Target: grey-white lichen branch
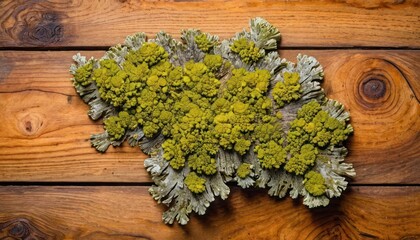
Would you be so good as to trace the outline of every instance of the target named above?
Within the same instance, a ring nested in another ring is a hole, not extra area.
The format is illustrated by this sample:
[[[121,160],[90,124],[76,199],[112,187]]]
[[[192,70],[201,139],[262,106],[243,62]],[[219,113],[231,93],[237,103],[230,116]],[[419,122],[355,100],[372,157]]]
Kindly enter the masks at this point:
[[[110,48],[101,59],[87,59],[79,54],[74,56],[75,63],[70,69],[77,92],[90,107],[88,114],[93,120],[104,118],[104,132],[92,135],[91,143],[99,152],[105,152],[110,145],[118,146],[126,139],[131,146],[139,146],[149,157],[144,163],[155,184],[149,190],[155,200],[170,207],[163,215],[164,222],[186,224],[192,211],[203,215],[216,196],[226,200],[231,190],[226,182],[235,182],[242,188],[254,187],[267,188],[269,195],[281,198],[289,194],[293,199],[303,195],[303,203],[311,208],[328,205],[330,198],[340,196],[347,186],[346,178],[356,175],[352,165],[343,162],[348,150],[342,144],[353,130],[348,122],[349,115],[341,104],[333,100],[327,99],[320,84],[323,78],[323,70],[316,58],[298,54],[296,64],[279,57],[276,49],[280,39],[280,31],[260,17],[250,20],[250,32],[243,30],[230,39],[220,41],[218,37],[193,29],[181,31],[181,43],[162,31],[153,39],[148,39],[144,33],[128,36],[124,44]]]

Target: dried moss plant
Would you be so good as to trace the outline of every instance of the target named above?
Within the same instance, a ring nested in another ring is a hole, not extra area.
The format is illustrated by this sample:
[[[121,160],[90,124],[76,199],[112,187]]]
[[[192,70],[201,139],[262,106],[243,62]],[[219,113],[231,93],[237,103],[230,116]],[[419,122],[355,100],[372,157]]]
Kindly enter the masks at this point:
[[[320,84],[323,78],[323,69],[315,58],[298,54],[296,64],[279,57],[277,50],[280,34],[278,30],[261,17],[250,20],[250,30],[237,33],[233,38],[221,41],[218,37],[193,29],[181,31],[181,43],[162,31],[153,39],[147,39],[144,33],[128,36],[124,44],[110,48],[101,59],[87,59],[79,54],[73,56],[76,64],[71,66],[72,81],[78,93],[90,107],[88,114],[93,120],[104,118],[104,132],[92,135],[91,143],[99,152],[105,152],[110,145],[118,146],[126,139],[131,146],[138,146],[150,156],[144,163],[154,182],[149,191],[155,200],[170,207],[163,215],[164,222],[171,224],[175,221],[185,225],[189,220],[189,215],[192,211],[202,215],[218,195],[225,200],[231,191],[226,182],[234,182],[243,188],[253,187],[268,188],[268,194],[282,198],[288,193],[293,199],[303,195],[303,204],[310,207],[327,206],[330,198],[340,196],[347,185],[345,177],[356,175],[352,165],[343,162],[347,151],[343,144],[353,129],[348,123],[349,115],[341,104],[333,100],[327,99]]]

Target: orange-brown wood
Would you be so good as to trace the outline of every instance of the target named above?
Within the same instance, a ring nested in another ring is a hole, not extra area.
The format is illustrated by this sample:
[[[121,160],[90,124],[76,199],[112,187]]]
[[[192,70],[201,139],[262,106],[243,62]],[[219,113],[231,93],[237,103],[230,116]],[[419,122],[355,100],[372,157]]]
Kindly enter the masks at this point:
[[[277,1],[248,0],[242,1],[191,1],[187,0],[163,1],[112,0],[100,1],[81,0],[67,1],[30,1],[2,0],[0,4],[0,47],[22,47],[45,46],[51,47],[68,46],[110,46],[122,41],[126,35],[142,31],[152,35],[162,30],[177,36],[181,29],[196,28],[227,38],[247,26],[249,19],[257,16],[265,18],[281,30],[283,36],[282,46],[310,46],[331,47],[342,46],[420,47],[419,2],[416,0],[369,0],[289,1],[285,0]]]
[[[420,219],[420,187],[354,187],[339,200],[334,200],[328,207],[311,210],[300,204],[301,199],[294,201],[290,199],[280,200],[268,196],[264,190],[243,190],[235,188],[227,201],[215,201],[204,216],[192,215],[191,220],[187,226],[168,226],[161,222],[161,215],[165,208],[157,205],[147,192],[147,187],[38,187],[10,186],[0,188],[0,238],[7,236],[42,236],[47,239],[222,239],[382,239],[420,239],[420,230],[418,226]]]
[[[121,148],[112,148],[105,154],[100,154],[90,147],[89,138],[90,134],[103,131],[101,122],[92,122],[86,114],[88,107],[76,94],[71,82],[68,70],[73,52],[25,52],[3,51],[0,55],[0,65],[5,70],[0,81],[0,123],[0,181],[34,181],[117,182],[149,182],[150,178],[143,167],[143,160],[147,157],[137,149],[126,145]],[[325,80],[324,87],[328,96],[345,104],[346,108],[350,111],[355,132],[347,146],[351,150],[347,161],[353,163],[357,172],[355,183],[372,183],[376,184],[389,183],[419,183],[420,131],[419,75],[417,65],[420,60],[419,51],[364,51],[358,50],[306,51],[301,51],[316,57],[325,67]],[[298,51],[280,50],[282,56],[294,61]],[[85,55],[99,57],[103,51],[81,53]]]
[[[420,78],[419,74],[420,50],[420,11],[418,0],[327,0],[323,1],[255,0],[234,1],[216,0],[184,0],[162,1],[134,0],[76,0],[70,1],[48,0],[44,1],[2,0],[0,7],[0,239],[406,239],[420,239],[420,186]],[[302,199],[294,201],[289,198],[281,200],[267,196],[266,190],[244,190],[234,187],[227,201],[215,200],[205,216],[192,215],[188,226],[166,226],[160,220],[165,207],[156,203],[146,190],[152,181],[142,165],[146,156],[137,149],[125,145],[121,148],[110,148],[106,154],[100,154],[90,147],[89,134],[102,132],[102,123],[89,120],[87,114],[88,106],[78,97],[71,84],[68,70],[72,55],[80,51],[87,56],[100,57],[105,52],[84,50],[98,50],[123,42],[126,35],[144,31],[150,36],[163,29],[178,38],[181,29],[194,27],[227,38],[248,25],[249,18],[263,17],[280,29],[282,36],[280,55],[293,61],[299,52],[315,56],[325,68],[325,81],[323,85],[327,96],[342,102],[351,113],[351,123],[356,131],[346,144],[350,152],[346,161],[354,164],[357,175],[340,199],[334,199],[328,207],[309,210],[301,204]],[[12,187],[15,182],[26,182]]]

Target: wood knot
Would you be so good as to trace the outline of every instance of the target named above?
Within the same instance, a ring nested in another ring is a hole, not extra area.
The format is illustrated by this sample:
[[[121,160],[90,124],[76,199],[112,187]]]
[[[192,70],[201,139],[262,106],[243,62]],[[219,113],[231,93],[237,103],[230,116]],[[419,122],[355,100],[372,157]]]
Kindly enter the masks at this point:
[[[72,103],[73,99],[74,98],[70,95],[68,95],[67,98],[67,103],[70,104]]]
[[[40,128],[44,125],[43,118],[37,114],[35,113],[29,113],[31,114],[27,114],[21,119],[19,120],[20,124],[19,128],[23,134],[28,136],[35,135],[39,132]]]
[[[398,94],[400,78],[403,77],[400,73],[399,69],[390,62],[382,59],[369,58],[357,63],[351,71],[354,91],[354,99],[361,108],[365,111],[374,111],[376,115],[385,112],[394,107],[396,99],[399,97]]]
[[[32,132],[32,123],[30,121],[26,121],[25,124],[25,130],[28,132]]]
[[[23,20],[23,27],[19,35],[19,39],[23,42],[32,44],[37,45],[46,45],[55,43],[60,42],[63,38],[64,27],[60,22],[59,14],[55,12],[49,12],[31,11],[24,15]]]
[[[418,80],[418,73],[412,62],[413,55],[404,53],[390,51],[351,51],[341,54],[326,74],[325,89],[330,92],[329,96],[342,102],[351,112],[351,118],[355,133],[352,139],[352,146],[355,150],[353,157],[369,155],[372,161],[383,162],[387,164],[395,160],[404,159],[408,162],[414,157],[412,149],[417,149],[414,145],[418,137],[420,105],[415,94]],[[378,154],[371,154],[373,148]],[[348,238],[353,240],[359,236]],[[369,167],[362,171],[369,171]]]
[[[366,110],[370,110],[377,111],[378,108],[385,109],[389,107],[385,106],[386,105],[391,103],[394,96],[393,89],[393,85],[391,77],[387,73],[382,70],[375,69],[367,72],[358,78],[356,85],[355,91],[356,101]]]
[[[14,237],[22,238],[26,238],[29,234],[29,227],[25,222],[19,221],[17,222],[14,223],[16,224],[13,224],[9,231],[9,234]]]
[[[372,78],[362,81],[362,91],[365,96],[372,99],[378,99],[384,96],[386,92],[386,85],[384,81],[380,79]]]
[[[27,219],[23,218],[16,218],[18,219],[13,219],[3,223],[0,223],[0,239],[48,239],[49,236],[38,229]]]
[[[3,33],[7,34],[10,38],[14,40],[16,46],[32,46],[44,46],[53,45],[59,42],[61,43],[68,38],[64,39],[64,31],[72,32],[64,27],[62,20],[68,18],[66,11],[72,4],[70,1],[60,3],[52,10],[51,4],[44,1],[9,1],[3,15],[1,16],[2,26],[4,29]],[[55,9],[66,9],[61,12]]]

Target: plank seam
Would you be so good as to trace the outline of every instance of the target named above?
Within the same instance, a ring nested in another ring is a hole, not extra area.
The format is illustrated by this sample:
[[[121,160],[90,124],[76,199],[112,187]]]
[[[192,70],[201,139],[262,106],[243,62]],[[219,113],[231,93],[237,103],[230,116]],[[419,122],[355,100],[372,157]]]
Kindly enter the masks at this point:
[[[50,181],[52,182],[33,181],[29,182],[25,181],[3,181],[5,182],[0,182],[0,186],[96,186],[101,187],[101,186],[105,187],[110,186],[151,186],[154,184],[151,182],[64,182]],[[399,183],[349,183],[349,187],[420,187],[420,183],[405,183],[407,184]],[[237,186],[233,183],[228,183],[230,187]]]
[[[334,47],[328,46],[287,46],[285,47],[281,47],[277,50],[420,50],[420,47],[405,47],[407,46],[400,47],[396,47],[388,46],[390,47],[376,46],[351,46],[353,47],[343,46],[344,47],[338,46]],[[108,50],[111,46],[63,46],[59,47],[0,47],[0,51],[104,51]]]

